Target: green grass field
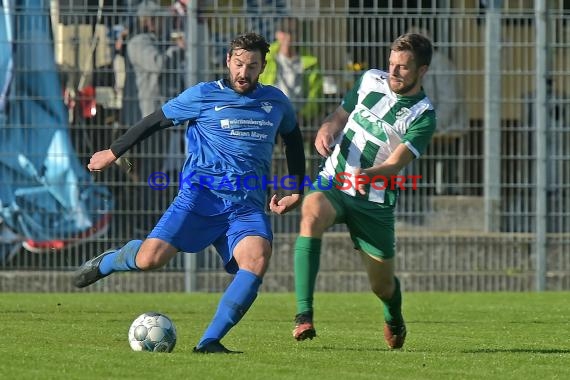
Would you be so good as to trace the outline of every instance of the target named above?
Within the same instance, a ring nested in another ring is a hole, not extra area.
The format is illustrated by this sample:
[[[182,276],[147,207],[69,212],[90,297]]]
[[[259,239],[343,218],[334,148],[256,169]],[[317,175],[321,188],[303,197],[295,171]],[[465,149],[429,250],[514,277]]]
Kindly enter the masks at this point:
[[[230,332],[223,342],[229,348],[245,352],[237,355],[199,355],[191,353],[215,309],[220,294],[0,294],[1,339],[0,350],[0,379],[259,379],[543,379],[570,379],[570,293],[404,293],[404,311],[409,331],[405,349],[396,351],[387,351],[382,334],[381,308],[371,293],[352,293],[346,294],[318,293],[315,300],[317,337],[313,341],[295,342],[291,335],[294,311],[294,295],[262,293],[242,322]],[[165,313],[173,319],[178,331],[178,341],[173,354],[132,352],[127,341],[127,331],[131,321],[140,313],[153,310]]]

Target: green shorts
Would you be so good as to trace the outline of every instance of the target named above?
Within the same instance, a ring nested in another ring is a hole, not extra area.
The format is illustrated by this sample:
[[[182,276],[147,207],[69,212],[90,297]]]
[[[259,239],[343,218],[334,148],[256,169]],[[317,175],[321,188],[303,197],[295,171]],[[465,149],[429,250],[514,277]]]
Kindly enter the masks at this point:
[[[369,201],[358,196],[354,197],[345,193],[333,186],[329,189],[323,189],[329,187],[325,185],[328,181],[321,177],[320,187],[316,180],[313,185],[315,188],[307,193],[319,192],[323,193],[331,203],[336,212],[335,224],[346,224],[355,248],[360,250],[372,256],[382,259],[389,259],[394,257],[395,253],[395,224],[394,207],[383,205]]]

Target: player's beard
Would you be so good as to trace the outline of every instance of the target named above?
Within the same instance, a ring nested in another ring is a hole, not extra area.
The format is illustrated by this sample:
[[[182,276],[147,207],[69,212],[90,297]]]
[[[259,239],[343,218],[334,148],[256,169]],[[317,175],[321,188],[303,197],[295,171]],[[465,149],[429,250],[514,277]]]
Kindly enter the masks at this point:
[[[389,84],[392,91],[397,94],[400,95],[406,94],[412,90],[417,84],[419,79],[417,77],[413,82],[398,89],[397,90],[393,88],[392,82],[393,81],[389,80]],[[403,82],[398,82],[401,83]]]
[[[242,94],[247,93],[251,91],[255,88],[257,84],[257,80],[253,80],[250,78],[242,78],[238,77],[236,78],[234,77],[230,74],[228,74],[229,78],[229,82],[232,89],[238,93]],[[245,87],[238,82],[242,81],[246,82],[246,83]]]

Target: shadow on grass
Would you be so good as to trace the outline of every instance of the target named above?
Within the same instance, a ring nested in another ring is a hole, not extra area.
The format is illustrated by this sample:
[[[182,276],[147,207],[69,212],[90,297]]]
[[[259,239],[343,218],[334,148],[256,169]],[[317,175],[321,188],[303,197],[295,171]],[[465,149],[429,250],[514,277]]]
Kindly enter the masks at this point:
[[[527,348],[529,349],[521,348],[510,348],[497,349],[489,348],[485,349],[463,350],[459,352],[466,354],[470,353],[477,354],[511,353],[549,354],[570,354],[570,349],[541,349],[539,348],[535,349]],[[352,347],[342,346],[344,347],[326,345],[328,346],[309,347],[305,347],[306,350],[310,350],[322,352],[323,351],[344,351],[367,352],[403,352],[408,351],[399,349],[393,350],[382,347],[372,347],[368,348],[360,347]],[[413,350],[414,354],[422,351]]]
[[[509,349],[486,349],[466,350],[460,351],[463,353],[529,353],[540,354],[538,353],[547,354],[565,354],[570,353],[570,349],[533,349],[527,348],[529,349],[519,348],[513,348]]]
[[[367,352],[382,352],[395,351],[393,352],[404,351],[399,349],[391,350],[387,348],[381,348],[379,347],[375,348],[351,347],[341,346],[343,347],[335,346],[320,346],[316,347],[306,347],[303,349],[322,352],[323,351],[344,351]]]

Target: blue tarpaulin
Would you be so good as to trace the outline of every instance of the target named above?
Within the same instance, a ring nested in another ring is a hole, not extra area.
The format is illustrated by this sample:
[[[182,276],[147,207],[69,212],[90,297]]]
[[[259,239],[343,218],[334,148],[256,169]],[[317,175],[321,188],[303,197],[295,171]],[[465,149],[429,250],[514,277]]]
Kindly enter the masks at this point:
[[[0,24],[0,88],[5,93],[5,107],[0,108],[0,203],[0,216],[9,228],[26,239],[28,249],[63,248],[71,242],[77,242],[96,234],[106,228],[113,203],[110,192],[106,187],[95,184],[85,166],[80,163],[69,136],[67,111],[64,104],[59,76],[55,62],[48,0],[13,1],[10,6],[3,0],[3,20]]]

